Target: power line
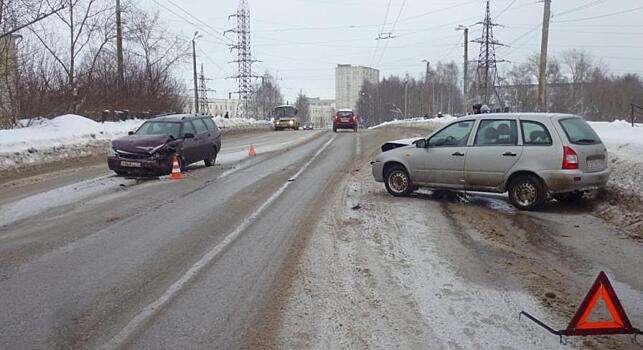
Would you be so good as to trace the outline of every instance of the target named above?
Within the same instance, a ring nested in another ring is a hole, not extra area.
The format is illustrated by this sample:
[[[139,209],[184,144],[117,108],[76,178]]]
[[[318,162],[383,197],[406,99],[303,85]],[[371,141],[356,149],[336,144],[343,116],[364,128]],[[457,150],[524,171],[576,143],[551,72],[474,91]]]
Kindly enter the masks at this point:
[[[406,4],[407,0],[404,0],[401,6],[397,16],[392,26],[391,33],[394,33],[397,24],[403,11]],[[390,40],[387,40],[384,45],[384,47],[382,51],[382,53],[378,61],[377,66],[380,64],[384,56]]]
[[[589,8],[594,6],[598,4],[606,2],[608,0],[595,0],[595,1],[576,7],[562,12],[554,15],[558,16],[562,16],[565,15]]]
[[[379,32],[379,36],[381,36],[381,35],[384,31],[390,10],[392,0],[389,0],[385,14],[384,20],[382,24],[382,26]],[[374,49],[372,57],[369,66],[372,66],[376,56],[376,54],[379,48],[380,44],[380,40],[377,40],[375,49]]]
[[[595,19],[603,18],[617,15],[621,14],[634,12],[643,9],[643,5],[639,7],[633,8],[625,10],[615,12],[601,15],[589,17],[573,19],[560,21],[555,21],[555,23],[564,23],[577,22]]]

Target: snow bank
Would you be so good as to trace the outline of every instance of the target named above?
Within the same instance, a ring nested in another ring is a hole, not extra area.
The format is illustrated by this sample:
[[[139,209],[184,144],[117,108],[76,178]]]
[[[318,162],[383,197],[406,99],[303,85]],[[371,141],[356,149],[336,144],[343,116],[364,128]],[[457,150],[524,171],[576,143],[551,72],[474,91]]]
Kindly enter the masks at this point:
[[[440,123],[445,124],[453,121],[457,119],[456,117],[449,115],[444,115],[443,117],[439,118],[423,119],[425,118],[413,118],[397,120],[390,121],[384,122],[375,126],[369,127],[369,129],[375,129],[387,126],[411,126],[420,124],[433,123]]]
[[[47,148],[59,147],[64,145],[81,144],[97,140],[106,140],[124,135],[130,130],[134,130],[141,124],[143,120],[129,120],[122,122],[113,122],[99,123],[81,116],[68,114],[50,120],[40,119],[31,126],[17,129],[0,130],[0,156],[10,153],[18,153],[26,151],[34,153]]]
[[[273,125],[270,121],[264,120],[257,120],[252,118],[244,119],[238,118],[230,119],[226,119],[220,116],[217,116],[213,118],[218,127],[224,130],[229,129],[249,129],[265,127],[267,128]]]
[[[125,136],[129,131],[137,129],[144,121],[136,119],[116,122],[110,122],[100,123],[79,115],[68,114],[49,119],[40,118],[31,120],[21,120],[18,124],[24,127],[14,129],[0,130],[0,171],[25,167],[32,165],[39,165],[69,159],[93,156],[104,152],[111,139]],[[252,119],[225,119],[221,117],[213,117],[216,124],[225,132],[236,130],[256,129],[267,128],[271,126],[270,122]]]
[[[640,156],[643,151],[643,124],[639,123],[632,127],[631,123],[623,120],[619,120],[611,122],[589,122],[595,131],[596,131],[607,146],[609,151],[616,153],[621,157],[627,158],[634,161],[643,162]]]

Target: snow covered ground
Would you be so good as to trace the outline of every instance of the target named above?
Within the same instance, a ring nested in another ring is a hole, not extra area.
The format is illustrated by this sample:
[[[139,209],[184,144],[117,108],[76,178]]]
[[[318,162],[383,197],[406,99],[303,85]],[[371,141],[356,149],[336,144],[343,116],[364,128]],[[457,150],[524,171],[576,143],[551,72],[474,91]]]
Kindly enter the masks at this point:
[[[27,127],[5,130],[0,130],[0,171],[37,165],[73,158],[80,158],[94,155],[104,152],[111,139],[126,135],[128,131],[137,129],[144,121],[136,119],[119,122],[111,122],[99,123],[87,118],[77,115],[68,114],[51,119],[40,118],[32,121]],[[216,124],[225,132],[236,130],[244,130],[270,127],[270,121],[259,121],[252,119],[225,119],[221,117],[214,117]],[[27,121],[23,120],[21,125],[27,125]]]

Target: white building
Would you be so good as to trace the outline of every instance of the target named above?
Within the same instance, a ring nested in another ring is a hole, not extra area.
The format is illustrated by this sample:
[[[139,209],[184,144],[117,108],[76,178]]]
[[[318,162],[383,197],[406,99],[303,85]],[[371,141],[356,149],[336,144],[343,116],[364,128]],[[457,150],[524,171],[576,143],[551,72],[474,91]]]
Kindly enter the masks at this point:
[[[209,98],[208,103],[209,110],[205,112],[214,116],[221,115],[219,116],[224,116],[227,112],[231,118],[237,117],[236,116],[240,102],[238,99],[231,99]],[[194,102],[194,96],[187,96],[185,99],[184,109],[183,109],[185,113],[195,113]]]
[[[310,112],[310,120],[314,125],[315,128],[325,128],[332,124],[332,119],[335,114],[336,109],[335,106],[335,100],[331,99],[309,98]]]
[[[365,80],[373,83],[379,82],[379,70],[373,68],[361,66],[354,66],[342,64],[338,64],[335,73],[336,95],[336,109],[355,109],[359,98],[359,94],[363,83]]]

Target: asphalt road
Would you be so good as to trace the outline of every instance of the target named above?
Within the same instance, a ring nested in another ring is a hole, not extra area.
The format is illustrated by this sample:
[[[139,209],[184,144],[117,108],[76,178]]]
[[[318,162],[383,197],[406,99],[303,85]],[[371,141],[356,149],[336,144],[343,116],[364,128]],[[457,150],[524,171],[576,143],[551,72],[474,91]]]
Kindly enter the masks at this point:
[[[64,170],[58,173],[0,185],[0,349],[165,349],[308,348],[496,348],[546,349],[561,347],[556,338],[527,322],[516,320],[519,310],[528,310],[553,325],[565,325],[598,271],[607,271],[636,326],[643,322],[643,280],[640,276],[642,243],[595,215],[593,200],[577,207],[550,201],[541,212],[519,212],[511,207],[505,195],[420,191],[408,199],[388,196],[382,184],[372,181],[369,163],[383,141],[423,134],[428,130],[388,128],[357,133],[305,132],[260,133],[225,137],[224,148],[215,168],[192,165],[183,181],[123,179],[109,174],[102,164]],[[625,337],[572,340],[566,348],[613,349],[638,348]],[[258,157],[247,158],[249,144],[257,146]]]
[[[234,348],[243,340],[244,328],[261,304],[297,230],[307,223],[309,213],[324,199],[324,190],[353,155],[356,145],[356,134],[282,132],[226,143],[221,155],[225,165],[212,168],[192,167],[185,180],[174,182],[165,179],[143,182],[106,176],[85,180],[85,185],[68,184],[55,198],[43,197],[38,201],[59,200],[61,205],[46,206],[30,215],[12,216],[5,204],[0,222],[0,349],[163,348]],[[251,159],[235,160],[236,153],[247,152],[247,142],[255,144],[260,155]],[[42,194],[32,194],[9,204],[16,205]],[[85,190],[90,196],[77,198]],[[60,198],[71,195],[67,203]]]

